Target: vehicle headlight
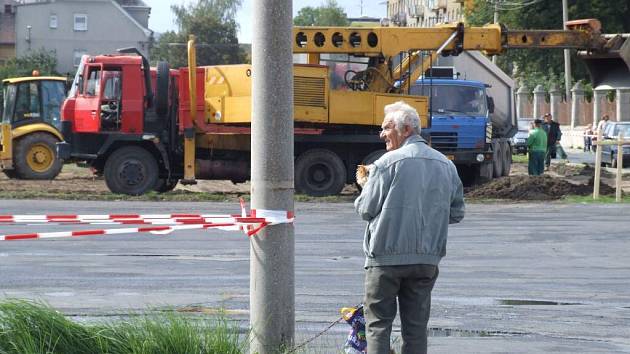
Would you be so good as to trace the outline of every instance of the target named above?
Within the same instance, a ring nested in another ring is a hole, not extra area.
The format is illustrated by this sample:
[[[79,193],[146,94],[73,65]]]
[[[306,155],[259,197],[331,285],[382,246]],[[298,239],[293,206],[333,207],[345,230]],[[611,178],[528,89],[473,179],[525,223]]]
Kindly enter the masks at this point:
[[[484,155],[482,154],[477,154],[476,157],[477,162],[483,162],[484,160]]]

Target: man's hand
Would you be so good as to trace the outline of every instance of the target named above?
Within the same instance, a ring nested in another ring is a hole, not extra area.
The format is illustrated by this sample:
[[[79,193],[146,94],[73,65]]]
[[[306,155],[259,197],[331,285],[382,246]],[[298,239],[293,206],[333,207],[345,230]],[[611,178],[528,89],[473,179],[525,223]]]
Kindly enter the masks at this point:
[[[358,184],[362,187],[366,184],[369,176],[370,171],[373,166],[374,165],[358,165],[357,167],[356,176],[356,180]]]

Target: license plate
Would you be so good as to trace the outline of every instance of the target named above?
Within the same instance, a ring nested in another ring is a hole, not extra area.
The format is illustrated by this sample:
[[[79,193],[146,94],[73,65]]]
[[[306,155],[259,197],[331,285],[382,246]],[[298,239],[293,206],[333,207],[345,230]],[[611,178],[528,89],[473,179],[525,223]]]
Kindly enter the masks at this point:
[[[446,155],[446,158],[449,160],[453,160],[455,159],[454,155]]]

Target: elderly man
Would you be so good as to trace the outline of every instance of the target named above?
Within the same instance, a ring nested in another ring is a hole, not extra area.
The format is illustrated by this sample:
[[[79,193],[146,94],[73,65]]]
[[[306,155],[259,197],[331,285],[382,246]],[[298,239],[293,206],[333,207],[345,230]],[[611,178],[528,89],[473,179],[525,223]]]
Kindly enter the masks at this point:
[[[443,155],[430,147],[420,136],[420,123],[417,110],[401,101],[385,107],[385,116],[380,137],[385,141],[387,152],[371,166],[369,177],[360,195],[355,202],[356,212],[368,222],[363,246],[366,257],[365,293],[366,334],[369,354],[389,353],[392,324],[397,312],[397,297],[400,311],[403,354],[427,352],[427,324],[429,319],[432,289],[438,276],[438,265],[446,250],[448,225],[463,220],[464,213],[463,187],[454,164]]]

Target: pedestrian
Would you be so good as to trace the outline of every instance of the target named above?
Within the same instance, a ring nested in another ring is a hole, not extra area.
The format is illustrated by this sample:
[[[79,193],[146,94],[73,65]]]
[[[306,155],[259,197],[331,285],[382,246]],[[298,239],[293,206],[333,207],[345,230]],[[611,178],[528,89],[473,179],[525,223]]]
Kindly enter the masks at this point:
[[[454,164],[439,152],[428,146],[426,141],[420,135],[420,123],[417,110],[401,101],[385,106],[385,116],[380,137],[385,142],[387,152],[370,166],[368,179],[354,204],[357,212],[368,223],[365,233],[363,247],[366,256],[365,267],[365,293],[364,306],[366,317],[366,335],[369,354],[390,354],[390,338],[393,322],[397,312],[397,299],[400,310],[402,345],[402,354],[427,353],[427,324],[430,316],[431,292],[439,273],[438,264],[446,252],[448,224],[457,223],[463,219],[465,210],[462,184]]]
[[[584,135],[584,144],[583,151],[586,152],[590,152],[592,149],[592,145],[593,131],[590,124],[585,128]]]
[[[547,151],[547,144],[548,140],[546,132],[541,128],[542,122],[540,119],[534,119],[534,129],[530,133],[527,140],[528,150],[528,175],[541,175],[544,171],[545,158]]]
[[[602,131],[602,135],[604,131],[609,120],[609,117],[606,113],[600,120],[597,126],[597,131]]]
[[[552,116],[550,113],[546,113],[543,118],[544,118],[544,122],[542,126],[543,129],[547,135],[547,148],[545,158],[545,166],[547,170],[549,168],[551,159],[553,158],[555,159],[559,150],[560,152],[561,158],[566,158],[566,154],[560,145],[559,146],[562,133],[560,127],[558,123],[552,120]]]

